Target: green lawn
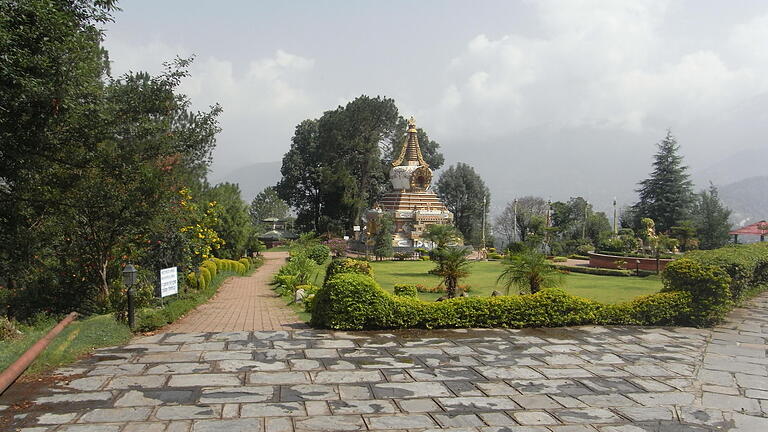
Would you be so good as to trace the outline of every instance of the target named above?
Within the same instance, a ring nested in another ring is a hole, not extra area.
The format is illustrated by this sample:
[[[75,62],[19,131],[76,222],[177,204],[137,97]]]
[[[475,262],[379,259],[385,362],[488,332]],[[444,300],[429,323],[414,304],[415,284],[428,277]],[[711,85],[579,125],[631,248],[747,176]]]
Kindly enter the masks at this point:
[[[68,326],[50,343],[46,349],[27,370],[25,374],[35,374],[45,372],[63,365],[69,364],[81,356],[90,352],[95,348],[107,346],[119,345],[129,340],[133,335],[125,324],[117,322],[112,315],[101,315],[74,322]],[[51,321],[38,324],[34,327],[26,326],[19,326],[24,335],[19,339],[11,341],[0,341],[0,370],[4,370],[39,339],[45,335],[57,322]]]
[[[601,276],[572,273],[564,276],[563,287],[569,293],[607,303],[616,303],[630,300],[638,296],[650,294],[657,292],[661,289],[661,282],[657,276],[650,276],[643,278],[631,277]],[[438,277],[426,273],[436,265],[432,262],[412,261],[383,261],[372,263],[376,279],[384,289],[391,291],[395,284],[409,283],[422,284],[428,287],[432,287],[441,283]],[[470,267],[470,276],[459,281],[459,285],[467,285],[471,287],[469,296],[489,296],[494,289],[504,292],[503,287],[496,285],[496,279],[503,269],[499,261],[473,262]],[[420,297],[425,300],[433,300],[441,296],[441,293],[420,293]]]

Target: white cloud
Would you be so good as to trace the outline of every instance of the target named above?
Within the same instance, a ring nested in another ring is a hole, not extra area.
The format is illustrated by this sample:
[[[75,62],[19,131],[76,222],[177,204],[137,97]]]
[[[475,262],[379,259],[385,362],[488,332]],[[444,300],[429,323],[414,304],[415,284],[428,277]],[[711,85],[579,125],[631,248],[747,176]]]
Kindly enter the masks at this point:
[[[761,51],[742,54],[750,60],[737,64],[727,64],[722,55],[714,50],[685,51],[674,47],[658,35],[668,7],[666,1],[609,2],[585,0],[581,1],[547,1],[536,3],[542,30],[536,37],[510,34],[494,38],[481,34],[470,40],[463,51],[448,64],[445,87],[439,109],[440,125],[451,135],[465,136],[478,134],[477,121],[469,125],[456,119],[470,115],[479,120],[489,134],[501,136],[544,124],[556,127],[579,127],[618,128],[637,132],[648,126],[649,119],[664,122],[669,126],[686,123],[718,111],[767,89],[765,80],[754,62],[755,58],[768,53],[768,17],[759,18],[734,30],[733,45],[753,47],[760,40]]]

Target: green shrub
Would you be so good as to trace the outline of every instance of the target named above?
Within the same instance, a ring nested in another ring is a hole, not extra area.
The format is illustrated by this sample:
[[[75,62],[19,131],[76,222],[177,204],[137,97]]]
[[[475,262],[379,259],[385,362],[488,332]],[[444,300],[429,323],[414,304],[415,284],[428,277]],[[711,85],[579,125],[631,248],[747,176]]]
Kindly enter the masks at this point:
[[[211,260],[207,260],[202,263],[202,267],[207,269],[209,273],[210,278],[206,278],[209,282],[211,278],[215,277],[218,272],[218,267],[215,262]]]
[[[305,249],[304,253],[305,253],[307,257],[314,261],[318,265],[323,265],[328,259],[330,255],[330,248],[323,244],[315,244]]]
[[[201,274],[198,279],[198,281],[197,286],[199,290],[203,290],[207,289],[208,285],[206,280]]]
[[[596,275],[611,276],[632,276],[633,272],[629,270],[610,269],[602,268],[591,267],[581,266],[573,266],[561,265],[557,268],[570,272]]]
[[[408,297],[418,297],[418,289],[415,285],[411,284],[396,284],[394,287],[394,294],[399,296]]]
[[[187,284],[189,288],[193,289],[197,289],[198,287],[198,280],[197,275],[193,272],[191,272],[187,274]]]
[[[419,258],[423,261],[430,261],[431,259],[429,255],[423,255]]]
[[[590,244],[582,244],[576,248],[576,250],[579,254],[584,255],[595,250],[594,246]]]
[[[245,270],[246,272],[250,270],[252,264],[250,259],[246,258],[241,258],[241,259],[237,261],[242,264],[245,268]]]
[[[311,325],[318,327],[349,330],[407,328],[532,327],[545,327],[592,324],[672,325],[686,320],[691,300],[691,294],[679,292],[656,294],[639,298],[627,303],[615,305],[604,305],[591,300],[570,295],[559,289],[545,289],[535,294],[510,296],[454,298],[439,302],[425,302],[409,296],[394,295],[385,291],[371,278],[363,274],[343,273],[330,278],[316,295]]]
[[[327,268],[324,283],[336,274],[345,273],[354,273],[367,275],[373,277],[373,270],[368,262],[363,260],[347,258],[333,259]]]
[[[708,326],[720,322],[730,310],[733,304],[732,297],[729,287],[731,279],[725,271],[718,267],[711,265],[703,264],[688,258],[683,258],[669,263],[662,275],[664,287],[662,291],[667,292],[675,291],[690,293],[692,300],[690,318],[691,323],[698,326]]]
[[[398,252],[393,254],[393,256],[395,260],[402,261],[408,259],[409,259],[413,256],[412,255],[411,253],[403,252]]]
[[[558,263],[567,262],[568,258],[566,257],[560,256],[556,256],[552,258],[552,261]]]
[[[208,287],[210,284],[212,279],[212,275],[208,266],[204,266],[199,269],[200,271],[201,276],[204,278],[205,282],[205,287]]]
[[[585,255],[576,254],[572,254],[567,257],[573,259],[585,260],[589,260],[589,256]]]
[[[748,245],[733,245],[709,251],[693,251],[686,253],[685,257],[705,265],[712,265],[721,268],[730,278],[729,288],[734,301],[740,301],[752,294],[754,290],[768,283],[768,243],[756,243]]]
[[[489,259],[493,259],[498,260],[503,259],[504,256],[501,254],[494,252],[492,252],[487,255]]]

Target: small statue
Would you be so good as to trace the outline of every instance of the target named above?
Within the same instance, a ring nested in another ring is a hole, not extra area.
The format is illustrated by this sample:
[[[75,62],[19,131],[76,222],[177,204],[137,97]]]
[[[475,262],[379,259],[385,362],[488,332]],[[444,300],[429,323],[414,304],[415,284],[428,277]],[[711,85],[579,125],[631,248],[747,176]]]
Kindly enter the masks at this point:
[[[299,303],[303,302],[306,296],[306,292],[304,289],[300,288],[301,289],[297,289],[294,295],[294,303]]]

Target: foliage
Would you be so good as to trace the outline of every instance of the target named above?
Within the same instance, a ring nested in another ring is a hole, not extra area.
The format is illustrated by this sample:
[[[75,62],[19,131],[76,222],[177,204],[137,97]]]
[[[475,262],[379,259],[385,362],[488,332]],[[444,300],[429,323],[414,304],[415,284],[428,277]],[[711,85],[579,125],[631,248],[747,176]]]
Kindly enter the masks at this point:
[[[337,274],[344,273],[352,273],[363,274],[372,277],[374,276],[373,270],[368,262],[362,260],[358,260],[350,258],[333,259],[327,268],[324,283],[330,278]]]
[[[507,203],[501,214],[496,218],[494,227],[503,237],[506,241],[507,245],[517,242],[525,243],[531,235],[543,235],[546,224],[546,216],[548,208],[548,204],[543,198],[531,196],[524,196]]]
[[[542,289],[556,287],[562,283],[562,276],[560,272],[550,264],[545,255],[531,251],[511,255],[503,261],[504,269],[497,279],[497,283],[502,282],[508,296],[510,287],[514,286],[518,288],[520,292],[529,292],[533,295]]]
[[[654,157],[653,170],[649,178],[640,182],[638,192],[639,200],[633,207],[636,218],[650,218],[655,221],[659,232],[665,232],[690,217],[693,201],[692,183],[687,172],[687,167],[683,165],[683,158],[678,154],[679,146],[669,130],[666,137],[657,144],[658,151]]]
[[[316,244],[309,247],[305,250],[306,256],[313,261],[318,265],[324,264],[329,258],[330,252],[330,248],[323,244]]]
[[[455,166],[451,166],[441,174],[435,185],[437,192],[446,206],[454,215],[454,224],[467,242],[476,245],[481,244],[483,218],[487,218],[490,206],[490,193],[482,179],[471,166],[458,162]]]
[[[558,241],[565,242],[566,247],[559,253],[572,253],[578,245],[584,243],[597,244],[602,240],[609,236],[612,230],[611,225],[605,213],[594,211],[593,206],[582,197],[572,197],[566,202],[555,202],[551,203],[552,213],[552,232]]]
[[[731,227],[730,220],[731,211],[723,205],[719,198],[718,189],[711,183],[708,190],[702,190],[696,197],[694,205],[693,217],[697,235],[699,239],[699,247],[702,249],[714,249],[725,246],[728,242],[730,238],[729,232]]]
[[[213,202],[219,216],[213,222],[213,229],[222,241],[221,246],[217,252],[218,256],[230,259],[238,259],[246,254],[249,241],[254,230],[248,211],[248,205],[242,200],[239,185],[229,183],[221,183],[209,189],[205,193],[208,201]]]
[[[454,226],[445,224],[433,224],[428,226],[423,236],[424,239],[433,243],[438,250],[449,245],[455,244],[461,241],[461,235],[459,232]]]
[[[755,290],[765,289],[768,285],[768,243],[756,243],[748,245],[732,245],[718,249],[707,251],[694,251],[687,253],[684,257],[706,266],[715,266],[723,270],[730,277],[729,287],[733,300],[738,302],[753,294]]]
[[[21,331],[17,327],[16,323],[3,316],[0,316],[0,342],[9,341],[19,339],[22,335]]]
[[[684,315],[690,302],[690,295],[686,293],[661,293],[636,299],[631,302],[617,305],[606,305],[570,295],[559,289],[546,289],[535,294],[511,296],[455,298],[439,302],[425,302],[412,297],[394,295],[382,290],[372,278],[361,274],[341,273],[328,280],[317,294],[311,324],[316,327],[348,330],[414,328],[537,327],[551,327],[571,325],[600,324],[673,325],[685,319]]]
[[[407,297],[417,297],[419,292],[417,287],[415,285],[405,284],[399,284],[394,286],[394,290],[393,291],[395,295]]]
[[[597,275],[606,276],[631,276],[635,273],[630,270],[612,269],[592,267],[580,266],[568,266],[562,265],[558,267],[563,271],[578,273]]]
[[[215,201],[209,202],[202,208],[194,201],[189,188],[184,188],[179,193],[178,205],[180,209],[179,216],[184,223],[178,230],[186,238],[192,260],[191,263],[194,265],[213,256],[213,251],[219,249],[224,243],[214,228],[218,223],[219,209]]]
[[[278,271],[275,277],[286,276],[291,276],[295,278],[295,282],[294,285],[310,284],[310,278],[315,274],[318,264],[304,253],[300,253],[291,257],[289,261],[282,267]]]
[[[446,247],[437,249],[434,257],[437,266],[428,273],[442,277],[446,288],[447,296],[453,299],[457,294],[458,280],[469,275],[468,267],[470,262],[467,257],[470,251],[465,247],[458,246],[454,247]]]
[[[664,291],[688,292],[692,297],[690,320],[693,324],[700,326],[709,326],[720,322],[731,309],[732,303],[731,293],[729,289],[729,275],[718,266],[702,264],[688,258],[682,258],[667,265],[663,273]]]
[[[347,243],[344,239],[340,238],[330,238],[323,243],[328,247],[333,254],[334,257],[343,257],[346,253]]]
[[[683,252],[698,249],[699,245],[699,241],[696,237],[697,231],[692,221],[687,220],[678,225],[670,228],[670,237],[675,240]]]
[[[394,221],[390,214],[381,214],[378,219],[377,229],[374,235],[374,255],[379,259],[393,256],[394,252],[392,245],[394,230]]]
[[[287,217],[290,209],[288,203],[281,199],[276,191],[275,187],[267,187],[256,195],[252,201],[249,208],[249,212],[253,225],[257,227],[262,227],[265,219],[272,218],[283,219]]]

